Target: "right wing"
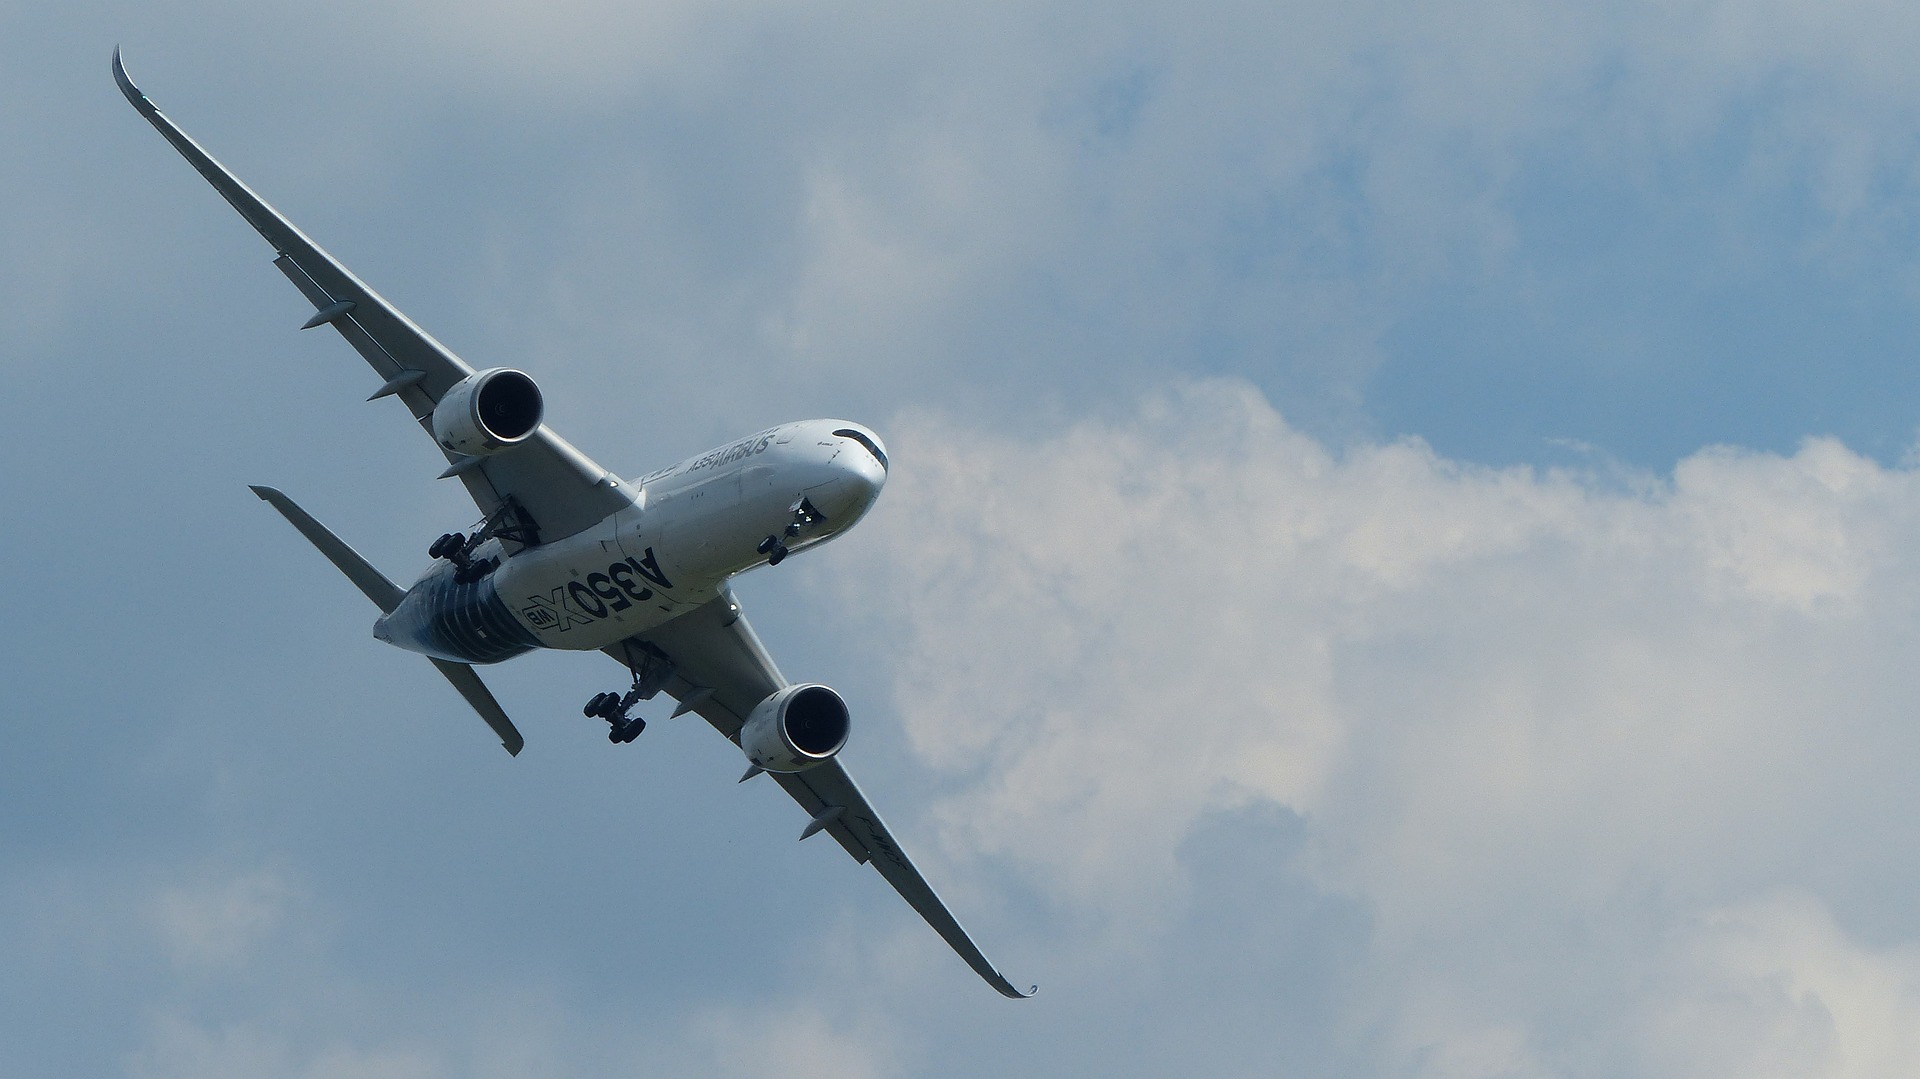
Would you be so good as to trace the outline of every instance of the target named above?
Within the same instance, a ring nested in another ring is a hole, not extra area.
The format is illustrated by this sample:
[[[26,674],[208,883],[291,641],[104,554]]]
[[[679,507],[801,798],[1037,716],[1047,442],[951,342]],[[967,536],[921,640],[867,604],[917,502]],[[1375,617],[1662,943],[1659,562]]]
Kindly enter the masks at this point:
[[[647,680],[652,663],[660,686],[680,703],[678,712],[695,711],[737,745],[738,733],[756,705],[787,683],[728,590],[720,597],[657,628],[603,649]],[[978,975],[1004,996],[1018,998],[1030,995],[1015,988],[988,960],[894,840],[887,827],[836,758],[797,773],[769,773],[812,819],[802,839],[821,829],[832,836],[856,861],[871,864]]]
[[[449,389],[474,370],[364,283],[265,202],[168,119],[128,77],[116,48],[112,64],[117,84],[130,102],[276,250],[275,264],[315,306],[316,313],[303,329],[330,323],[385,381],[374,396],[397,396],[432,437],[432,409]],[[512,499],[537,526],[542,543],[570,536],[631,505],[632,495],[625,485],[543,424],[523,443],[464,466],[458,474],[482,512],[491,515]]]

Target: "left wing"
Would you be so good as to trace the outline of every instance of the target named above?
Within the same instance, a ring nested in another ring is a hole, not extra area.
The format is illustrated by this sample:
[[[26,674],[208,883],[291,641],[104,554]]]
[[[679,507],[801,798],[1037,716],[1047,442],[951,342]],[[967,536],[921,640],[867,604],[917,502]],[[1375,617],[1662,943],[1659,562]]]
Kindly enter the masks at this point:
[[[116,48],[112,62],[116,81],[126,98],[277,251],[275,264],[317,308],[304,329],[330,323],[385,381],[372,397],[398,396],[431,437],[433,408],[449,389],[474,370],[364,283],[265,202],[168,119],[128,77]],[[544,543],[577,533],[631,504],[631,493],[621,482],[543,424],[523,443],[478,460],[447,456],[467,488],[482,512],[491,515],[512,500],[538,525],[538,538]]]
[[[649,674],[680,703],[674,715],[695,711],[737,745],[739,731],[756,705],[787,684],[729,591],[710,602],[657,628],[603,650],[647,679]],[[1016,998],[1032,995],[1016,989],[988,960],[894,840],[886,826],[836,758],[798,773],[769,773],[812,819],[800,838],[825,830],[858,862],[870,863],[982,978],[1005,996]]]

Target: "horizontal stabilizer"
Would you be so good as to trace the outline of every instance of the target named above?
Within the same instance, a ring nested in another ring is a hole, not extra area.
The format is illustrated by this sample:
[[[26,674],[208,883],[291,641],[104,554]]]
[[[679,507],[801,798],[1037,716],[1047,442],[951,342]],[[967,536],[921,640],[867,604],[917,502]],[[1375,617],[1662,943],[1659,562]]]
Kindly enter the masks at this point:
[[[384,613],[391,613],[403,598],[404,592],[343,541],[281,492],[266,486],[250,486],[250,490],[269,503],[361,590]]]
[[[432,663],[448,680],[492,729],[509,753],[516,756],[524,746],[524,739],[487,687],[469,665],[432,658]]]
[[[281,492],[266,486],[250,486],[250,490],[274,507],[282,515],[385,613],[392,613],[406,594],[342,540]],[[433,659],[433,664],[498,736],[509,753],[516,756],[524,745],[524,739],[489,690],[469,665]]]

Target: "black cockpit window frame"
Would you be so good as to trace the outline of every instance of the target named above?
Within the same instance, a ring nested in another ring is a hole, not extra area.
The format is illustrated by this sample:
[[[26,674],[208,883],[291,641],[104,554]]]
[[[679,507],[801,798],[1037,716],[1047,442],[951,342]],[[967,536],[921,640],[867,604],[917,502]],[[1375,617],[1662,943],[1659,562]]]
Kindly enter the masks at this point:
[[[873,439],[864,433],[853,429],[841,429],[833,431],[834,435],[853,439],[863,446],[882,466],[883,471],[888,470],[888,461],[886,456]]]

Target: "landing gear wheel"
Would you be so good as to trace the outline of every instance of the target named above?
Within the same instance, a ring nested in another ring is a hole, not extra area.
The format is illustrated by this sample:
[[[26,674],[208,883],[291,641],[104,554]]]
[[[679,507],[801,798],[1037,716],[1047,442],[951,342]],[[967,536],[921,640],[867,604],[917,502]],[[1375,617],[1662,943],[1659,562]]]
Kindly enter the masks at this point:
[[[757,552],[763,556],[769,554],[775,547],[779,545],[779,541],[776,536],[770,535],[758,543]]]
[[[781,544],[776,544],[772,549],[768,559],[769,566],[776,566],[787,557],[789,552],[788,548]]]
[[[465,535],[458,533],[442,534],[430,547],[428,552],[430,557],[437,560],[448,556],[464,547],[465,543]]]

